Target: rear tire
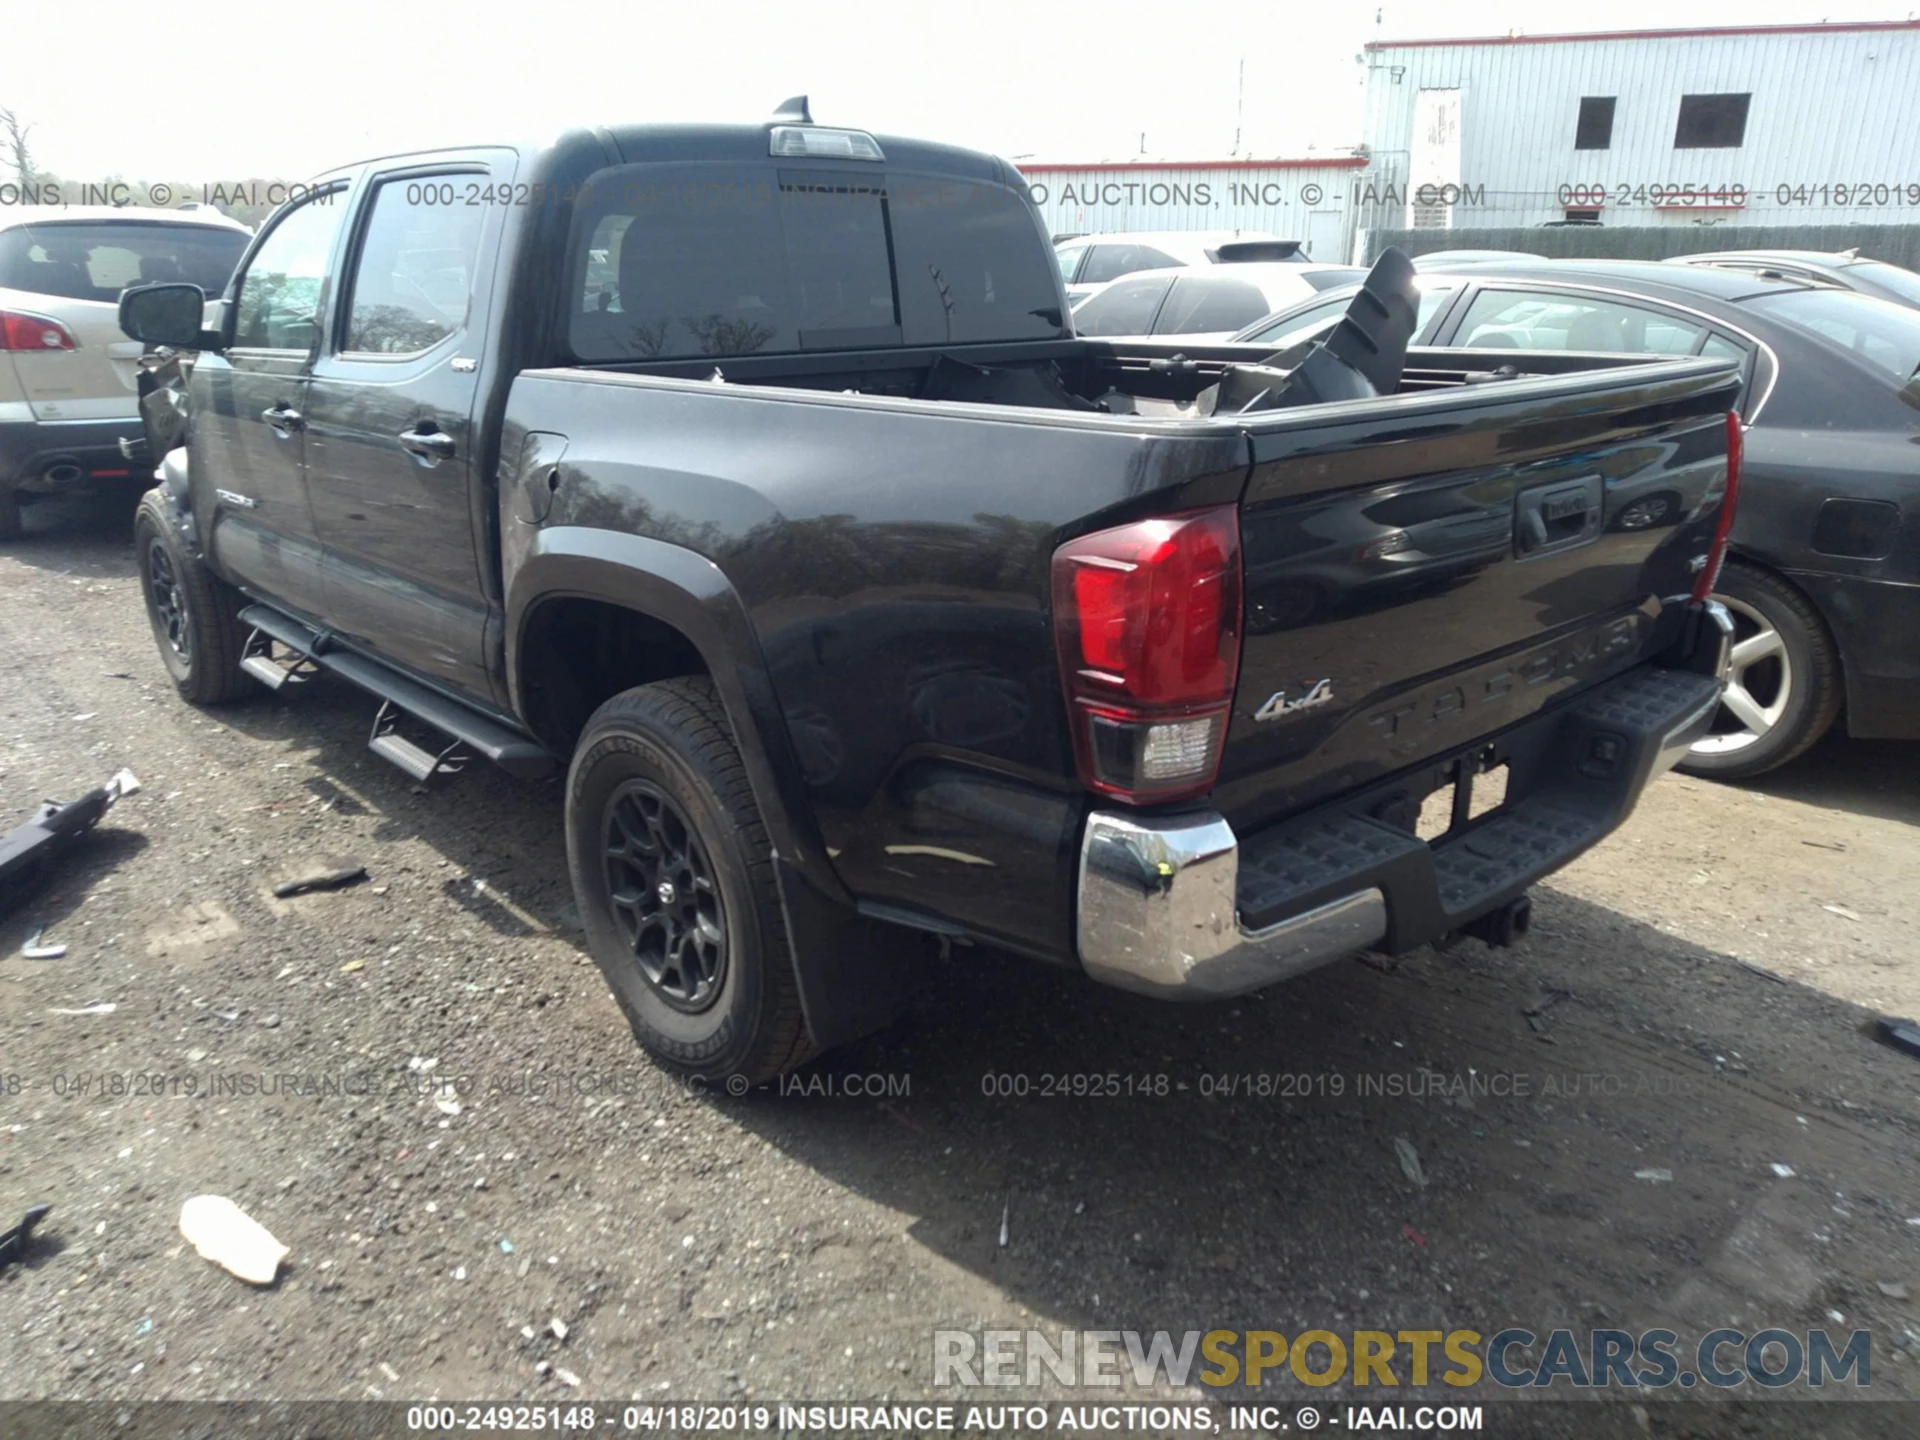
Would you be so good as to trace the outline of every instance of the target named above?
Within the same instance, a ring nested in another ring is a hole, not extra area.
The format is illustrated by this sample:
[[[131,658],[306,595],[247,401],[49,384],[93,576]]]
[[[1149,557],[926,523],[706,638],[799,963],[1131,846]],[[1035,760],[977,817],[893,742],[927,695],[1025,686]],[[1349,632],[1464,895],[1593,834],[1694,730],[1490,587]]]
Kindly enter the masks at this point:
[[[241,695],[249,683],[239,668],[245,633],[237,618],[241,596],[185,550],[161,492],[152,489],[141,497],[134,520],[136,561],[143,597],[161,657],[179,693],[192,704],[209,706],[227,703]]]
[[[722,706],[709,678],[689,677],[636,687],[610,699],[587,721],[569,772],[566,814],[569,867],[589,947],[642,1047],[668,1067],[740,1092],[786,1072],[818,1052],[805,1028],[770,845]]]
[[[1692,775],[1725,780],[1746,779],[1781,766],[1803,753],[1826,733],[1842,708],[1843,686],[1837,651],[1822,618],[1805,596],[1787,581],[1756,566],[1728,560],[1713,594],[1732,612],[1736,626],[1727,696],[1713,722],[1713,731],[1694,745],[1678,768]]]

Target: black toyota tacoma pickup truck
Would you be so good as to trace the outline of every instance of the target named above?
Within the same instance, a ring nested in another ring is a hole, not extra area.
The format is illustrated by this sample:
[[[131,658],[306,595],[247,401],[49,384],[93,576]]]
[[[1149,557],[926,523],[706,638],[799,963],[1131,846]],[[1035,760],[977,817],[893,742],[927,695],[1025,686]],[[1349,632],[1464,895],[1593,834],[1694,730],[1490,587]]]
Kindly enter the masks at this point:
[[[1076,338],[1042,222],[1008,163],[962,149],[818,125],[793,101],[767,125],[581,129],[544,145],[408,154],[334,170],[262,228],[217,306],[177,284],[128,291],[121,324],[149,347],[145,412],[161,471],[137,518],[139,574],[162,657],[186,699],[208,705],[329,671],[379,698],[371,748],[424,782],[484,756],[525,777],[565,768],[568,858],[589,945],[646,1049],[685,1072],[762,1080],[886,1020],[938,944],[990,944],[1166,998],[1235,995],[1370,947],[1395,952],[1462,931],[1501,943],[1526,924],[1526,887],[1606,835],[1709,722],[1724,672],[1727,618],[1707,601],[1737,482],[1736,372],[1714,359],[1413,350],[1410,267],[1390,252],[1333,337],[1303,353]],[[1679,497],[1660,526],[1619,523],[1637,495]]]

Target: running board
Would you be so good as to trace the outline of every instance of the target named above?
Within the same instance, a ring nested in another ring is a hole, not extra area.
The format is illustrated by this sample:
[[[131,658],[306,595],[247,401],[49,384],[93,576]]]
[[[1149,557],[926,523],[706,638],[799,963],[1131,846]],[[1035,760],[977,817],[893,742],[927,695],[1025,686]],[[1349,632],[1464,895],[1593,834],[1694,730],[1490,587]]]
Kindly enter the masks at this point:
[[[243,608],[238,617],[261,641],[261,651],[255,651],[252,638],[241,668],[276,691],[310,665],[342,677],[383,701],[369,748],[423,784],[434,776],[455,773],[472,755],[486,758],[518,778],[533,779],[552,773],[557,759],[536,741],[355,651],[333,648],[329,638],[271,607],[256,604]],[[450,738],[451,743],[436,753],[398,734],[394,723],[402,712]],[[279,643],[298,657],[291,669],[265,654],[267,640]],[[250,663],[252,659],[280,673],[278,683]]]

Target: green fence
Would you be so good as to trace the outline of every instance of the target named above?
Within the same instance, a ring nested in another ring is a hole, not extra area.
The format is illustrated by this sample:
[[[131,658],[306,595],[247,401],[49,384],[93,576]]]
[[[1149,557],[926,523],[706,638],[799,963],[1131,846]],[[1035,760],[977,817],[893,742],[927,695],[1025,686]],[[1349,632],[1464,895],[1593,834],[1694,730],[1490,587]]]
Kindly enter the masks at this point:
[[[1834,225],[1812,226],[1575,226],[1397,230],[1373,230],[1366,236],[1366,259],[1369,264],[1388,246],[1396,246],[1412,256],[1440,250],[1477,249],[1524,251],[1556,258],[1604,258],[1658,260],[1676,255],[1734,249],[1858,250],[1861,255],[1920,271],[1920,225]]]

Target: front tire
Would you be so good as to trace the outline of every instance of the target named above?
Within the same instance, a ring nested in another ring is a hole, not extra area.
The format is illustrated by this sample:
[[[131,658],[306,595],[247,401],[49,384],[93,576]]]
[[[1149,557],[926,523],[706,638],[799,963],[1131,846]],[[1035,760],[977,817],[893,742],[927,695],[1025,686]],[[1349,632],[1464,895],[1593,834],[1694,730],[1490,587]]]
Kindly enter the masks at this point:
[[[249,684],[238,666],[244,647],[244,632],[238,618],[240,595],[185,550],[161,493],[151,489],[140,498],[134,525],[136,560],[144,600],[161,658],[179,693],[191,703],[205,707],[235,700]]]
[[[804,1023],[768,838],[722,707],[709,678],[692,676],[633,688],[604,703],[586,724],[569,770],[566,821],[570,872],[590,950],[643,1047],[670,1068],[741,1092],[790,1070],[816,1052]]]
[[[1710,733],[1695,743],[1678,769],[1701,777],[1727,780],[1746,779],[1776,768],[1799,756],[1827,732],[1841,709],[1843,691],[1837,651],[1821,616],[1797,589],[1771,572],[1736,561],[1727,561],[1713,595],[1729,609],[1736,623],[1728,688]]]

